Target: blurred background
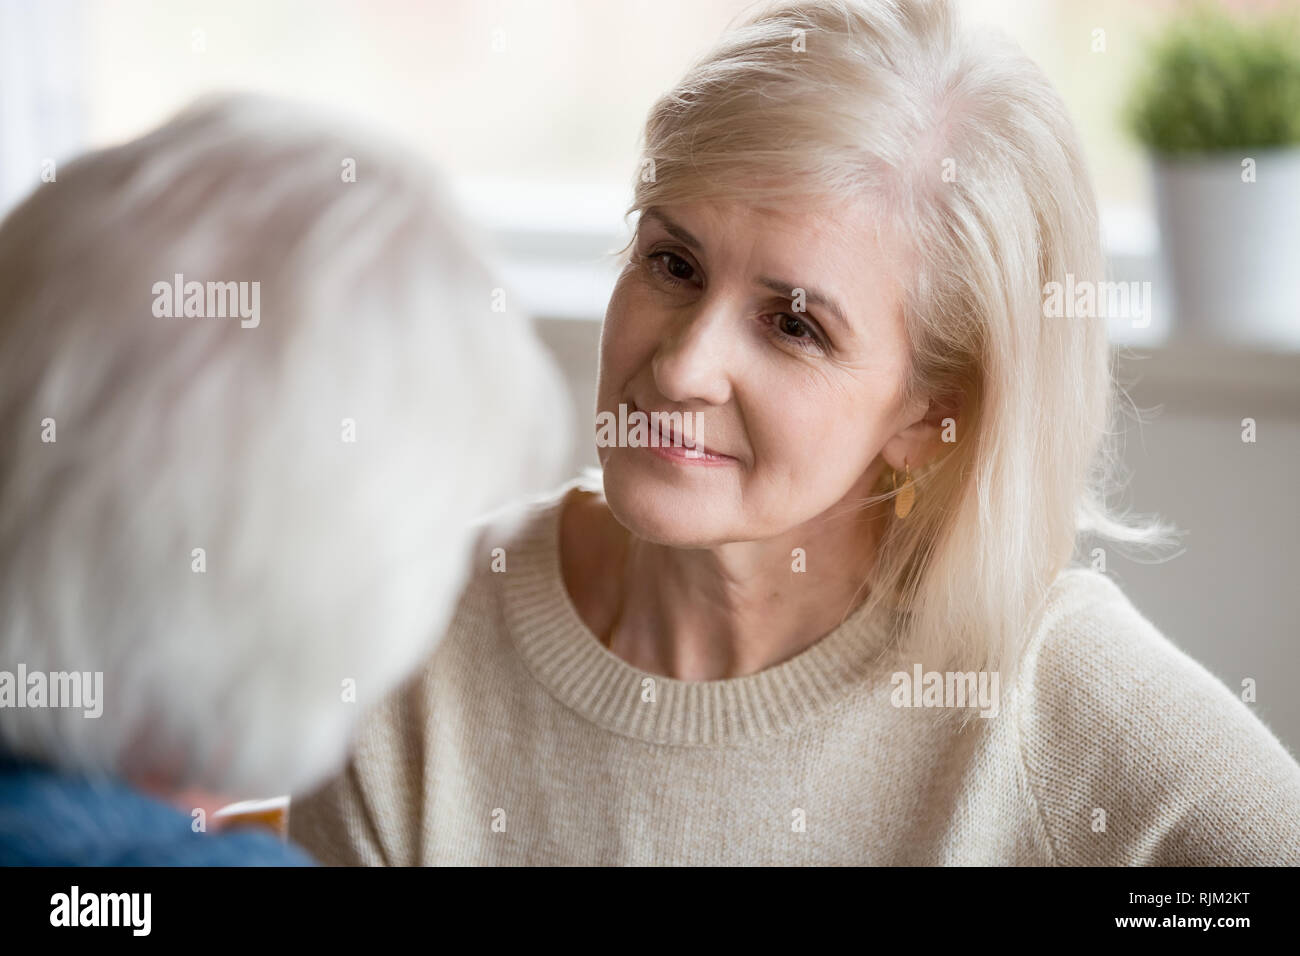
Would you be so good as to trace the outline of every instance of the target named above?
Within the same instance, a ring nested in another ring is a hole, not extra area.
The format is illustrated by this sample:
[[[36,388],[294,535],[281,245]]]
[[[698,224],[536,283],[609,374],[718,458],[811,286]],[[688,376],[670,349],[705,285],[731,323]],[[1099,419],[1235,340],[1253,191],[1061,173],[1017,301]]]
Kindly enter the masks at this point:
[[[1160,515],[1186,531],[1181,554],[1160,563],[1088,552],[1162,631],[1237,692],[1253,681],[1253,707],[1295,754],[1300,751],[1300,585],[1300,481],[1300,259],[1300,101],[1291,97],[1300,49],[1222,48],[1225,31],[1215,26],[1163,56],[1152,46],[1187,14],[1173,2],[1114,0],[965,0],[967,16],[1004,29],[1040,64],[1064,97],[1079,126],[1098,191],[1111,278],[1150,286],[1149,314],[1108,319],[1129,401],[1123,440],[1132,481],[1121,501],[1137,512]],[[542,333],[569,377],[580,434],[590,434],[599,325],[615,275],[611,254],[631,235],[625,220],[641,123],[652,102],[752,4],[735,0],[354,0],[101,0],[0,0],[0,213],[76,152],[136,136],[206,90],[252,89],[331,105],[410,141],[441,167],[492,251],[509,297],[539,318]],[[1253,18],[1285,3],[1213,4],[1228,18]],[[1126,120],[1127,103],[1145,81],[1146,126]],[[1224,90],[1182,76],[1216,63]],[[578,449],[573,469],[597,461],[590,441]]]

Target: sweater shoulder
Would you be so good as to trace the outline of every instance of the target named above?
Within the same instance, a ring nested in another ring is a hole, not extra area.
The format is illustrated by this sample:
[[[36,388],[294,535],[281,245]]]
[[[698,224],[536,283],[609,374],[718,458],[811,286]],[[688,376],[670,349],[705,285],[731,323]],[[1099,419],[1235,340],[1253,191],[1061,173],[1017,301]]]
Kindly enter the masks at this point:
[[[590,469],[560,485],[529,496],[520,497],[475,519],[472,524],[475,530],[472,563],[472,575],[481,574],[489,565],[498,548],[507,548],[512,543],[538,532],[539,528],[555,519],[566,498],[573,489],[599,490],[601,479],[598,471]]]
[[[502,680],[508,680],[510,656],[500,583],[517,543],[526,538],[536,539],[571,487],[584,479],[576,479],[544,493],[518,499],[475,520],[465,582],[446,625],[427,658],[363,718],[354,737],[346,765],[312,792],[292,797],[289,833],[323,863],[334,865],[378,864],[414,865],[421,859],[418,835],[423,833],[428,795],[426,773],[439,751],[454,759],[453,751],[467,746],[477,725],[475,708],[495,706]]]
[[[1222,682],[1159,631],[1108,576],[1086,567],[1063,571],[1053,586],[1021,676],[1020,744],[1028,775],[1058,862],[1077,864],[1167,864],[1182,865],[1300,863],[1300,767],[1271,730]]]
[[[391,726],[424,720],[414,702],[426,703],[447,691],[438,684],[481,674],[489,640],[504,652],[508,643],[501,580],[513,566],[516,548],[527,544],[530,548],[545,547],[544,536],[552,527],[568,491],[587,479],[579,478],[533,496],[518,499],[477,519],[465,582],[452,613],[435,649],[393,694],[378,708],[370,724]]]

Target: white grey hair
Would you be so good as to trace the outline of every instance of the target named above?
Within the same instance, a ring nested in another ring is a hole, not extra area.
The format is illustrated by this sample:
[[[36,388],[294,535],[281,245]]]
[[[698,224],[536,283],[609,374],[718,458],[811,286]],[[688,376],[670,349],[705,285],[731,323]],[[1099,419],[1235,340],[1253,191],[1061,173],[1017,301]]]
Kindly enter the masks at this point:
[[[494,309],[502,294],[430,169],[368,131],[348,131],[280,101],[242,95],[202,101],[143,138],[82,157],[34,192],[0,229],[0,670],[103,672],[103,717],[87,718],[81,709],[21,708],[0,714],[0,745],[66,769],[260,796],[299,790],[338,768],[354,721],[432,650],[452,614],[476,536],[468,520],[558,475],[569,450],[568,394],[526,319]],[[155,284],[187,281],[260,282],[260,319],[157,316]]]

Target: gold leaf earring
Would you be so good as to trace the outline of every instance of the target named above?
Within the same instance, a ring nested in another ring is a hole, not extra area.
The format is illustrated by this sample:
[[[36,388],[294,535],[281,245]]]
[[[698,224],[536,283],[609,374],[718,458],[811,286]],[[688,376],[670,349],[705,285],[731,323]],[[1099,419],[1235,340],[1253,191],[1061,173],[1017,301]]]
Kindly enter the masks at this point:
[[[897,494],[895,500],[895,514],[900,519],[905,519],[911,511],[915,502],[915,487],[910,475],[910,469],[905,458],[906,477],[900,490],[897,484],[897,472],[893,470],[893,484]]]

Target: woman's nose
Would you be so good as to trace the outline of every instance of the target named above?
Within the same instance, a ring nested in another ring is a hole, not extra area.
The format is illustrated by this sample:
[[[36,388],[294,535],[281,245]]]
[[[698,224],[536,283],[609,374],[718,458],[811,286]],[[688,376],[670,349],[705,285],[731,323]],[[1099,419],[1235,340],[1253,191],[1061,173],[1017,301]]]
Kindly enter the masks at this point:
[[[656,351],[652,364],[655,380],[660,392],[667,400],[681,404],[697,401],[713,405],[723,405],[730,399],[730,370],[738,337],[736,333],[737,305],[721,300],[714,302],[703,302],[678,317],[668,328]]]

